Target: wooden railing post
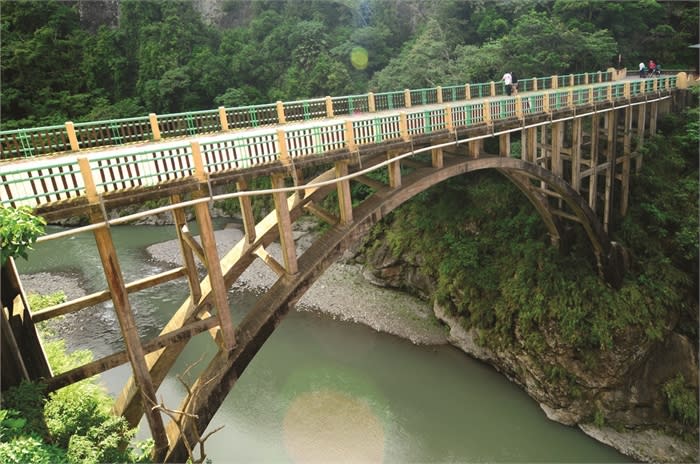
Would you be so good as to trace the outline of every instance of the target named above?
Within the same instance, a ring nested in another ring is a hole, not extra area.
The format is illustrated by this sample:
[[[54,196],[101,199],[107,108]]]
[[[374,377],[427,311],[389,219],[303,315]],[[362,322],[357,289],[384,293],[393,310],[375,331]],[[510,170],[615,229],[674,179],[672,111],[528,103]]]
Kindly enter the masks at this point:
[[[523,110],[522,95],[517,95],[515,101],[515,113],[517,118],[522,120],[524,117]]]
[[[496,82],[492,81],[490,83],[490,96],[496,96],[496,90],[495,83]]]
[[[437,86],[436,91],[437,103],[441,104],[443,103],[442,88],[441,86]]]
[[[376,112],[376,107],[375,96],[373,92],[369,92],[368,95],[368,106],[369,112]]]
[[[491,101],[487,100],[483,102],[483,112],[484,122],[489,125],[492,123],[490,107],[490,102]]]
[[[399,115],[400,117],[399,124],[400,128],[400,132],[401,136],[404,141],[410,141],[411,138],[408,130],[407,115],[406,113],[402,112],[401,111]]]
[[[411,97],[411,93],[410,89],[406,89],[404,90],[405,102],[405,106],[406,108],[410,108],[412,106]]]
[[[291,164],[290,157],[286,141],[286,134],[284,130],[278,129],[276,133],[277,135],[278,146],[280,154],[280,160],[284,166],[288,166]]]
[[[191,141],[191,147],[193,162],[194,164],[195,176],[199,182],[207,182],[207,176],[199,142],[197,141]]]
[[[558,77],[557,75],[553,75],[552,77],[551,75],[551,88],[553,89],[557,89],[558,87]]]
[[[584,84],[587,85],[589,84],[589,73],[587,72],[585,73],[584,74]]]
[[[402,183],[400,161],[394,161],[387,166],[389,182],[389,186],[393,189],[401,187]],[[396,152],[390,150],[387,153],[387,159],[392,159],[396,156]]]
[[[158,122],[157,116],[154,112],[149,114],[149,119],[153,141],[160,141],[161,139],[161,135]]]
[[[537,77],[533,77],[532,82],[533,80],[533,91],[537,91],[538,89],[538,81]]]
[[[89,203],[97,203],[99,199],[97,192],[96,186],[89,163],[88,157],[82,156],[77,158],[85,190],[85,193]]]
[[[677,74],[676,85],[676,87],[680,89],[687,89],[688,87],[688,80],[687,73],[683,72],[681,72]]]
[[[218,110],[219,112],[219,116],[221,128],[223,132],[225,132],[229,130],[228,122],[227,119],[226,110],[224,106],[219,106]]]
[[[325,97],[326,114],[328,118],[333,118],[334,116],[332,97],[328,96]]]
[[[350,120],[345,120],[345,143],[349,151],[357,151],[357,146],[354,139],[354,135],[353,122]]]
[[[286,119],[284,110],[284,106],[283,102],[278,100],[276,103],[276,107],[278,120],[279,124],[284,124],[286,123]]]
[[[77,137],[75,130],[74,123],[71,121],[67,121],[65,125],[66,130],[72,151],[79,151],[80,149]]]
[[[453,120],[452,115],[451,107],[446,105],[445,110],[445,121],[446,129],[451,132],[454,130]]]
[[[547,92],[543,94],[543,111],[546,113],[550,113],[549,100],[549,98],[551,94],[551,92]]]
[[[465,84],[465,98],[466,100],[470,100],[471,98],[471,87],[469,83]]]

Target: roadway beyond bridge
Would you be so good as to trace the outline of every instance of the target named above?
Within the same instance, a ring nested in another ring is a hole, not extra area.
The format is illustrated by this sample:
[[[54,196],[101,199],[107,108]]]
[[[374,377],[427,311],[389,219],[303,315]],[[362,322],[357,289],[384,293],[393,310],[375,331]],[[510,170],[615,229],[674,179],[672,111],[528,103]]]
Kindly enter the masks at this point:
[[[584,228],[600,275],[616,288],[622,284],[625,263],[623,249],[607,237],[616,220],[627,213],[631,174],[643,166],[639,150],[647,136],[655,134],[658,114],[686,104],[687,75],[621,81],[614,70],[603,73],[547,77],[521,81],[521,94],[507,97],[495,83],[333,98],[241,108],[221,108],[213,112],[78,124],[0,133],[4,161],[0,162],[0,203],[5,206],[28,206],[49,221],[82,215],[91,224],[42,237],[41,241],[78,233],[93,232],[108,285],[108,289],[31,314],[12,259],[3,269],[2,380],[3,389],[24,379],[45,381],[51,391],[129,362],[134,373],[117,400],[116,410],[135,426],[145,414],[156,445],[154,460],[185,461],[237,379],[295,302],[338,257],[392,211],[418,194],[445,180],[479,170],[497,170],[517,186],[532,203],[546,225],[553,245],[561,245],[571,226]],[[54,373],[46,361],[34,324],[112,300],[124,341],[124,350],[63,373]],[[172,212],[182,255],[183,266],[133,282],[124,282],[109,226],[166,211]],[[155,394],[190,338],[207,330],[218,349],[179,408],[180,418],[165,425]],[[155,339],[140,340],[128,294],[177,279],[187,280],[189,295]],[[232,321],[227,290],[256,259],[262,259],[279,277],[241,321]],[[246,236],[221,258],[217,253],[209,207],[213,202],[238,198]],[[298,255],[292,233],[293,222],[310,213],[331,226],[306,250]],[[258,194],[272,196],[275,210],[256,224],[250,199]],[[110,209],[154,201],[162,205],[143,212],[110,220]],[[372,193],[354,205],[350,183],[364,183]],[[192,208],[201,233],[198,241],[189,231],[185,211]],[[262,176],[271,179],[271,189],[249,190],[253,180]],[[282,256],[274,257],[265,250],[272,242],[279,242]],[[200,281],[195,261],[205,264],[206,276]],[[322,207],[332,193],[338,208]],[[386,182],[378,181],[372,172],[386,172]],[[161,133],[170,133],[174,140],[161,141]],[[115,139],[133,143],[115,147]],[[191,133],[184,140],[181,129]]]

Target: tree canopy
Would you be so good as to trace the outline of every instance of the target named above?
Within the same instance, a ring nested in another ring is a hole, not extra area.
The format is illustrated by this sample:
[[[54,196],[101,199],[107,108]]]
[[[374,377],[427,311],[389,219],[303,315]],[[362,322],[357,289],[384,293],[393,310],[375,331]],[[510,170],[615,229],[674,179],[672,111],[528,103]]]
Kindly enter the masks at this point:
[[[698,3],[645,0],[622,2],[603,2],[588,0],[527,0],[516,2],[501,0],[274,0],[228,1],[223,7],[239,17],[234,26],[223,28],[206,24],[191,2],[121,0],[118,27],[92,27],[82,24],[76,2],[23,0],[3,3],[1,63],[3,129],[59,124],[68,120],[79,121],[209,109],[219,105],[235,106],[331,95],[342,95],[498,79],[506,67],[522,77],[602,70],[617,63],[620,53],[627,68],[652,58],[668,66],[695,67],[697,58],[688,45],[698,42]]]

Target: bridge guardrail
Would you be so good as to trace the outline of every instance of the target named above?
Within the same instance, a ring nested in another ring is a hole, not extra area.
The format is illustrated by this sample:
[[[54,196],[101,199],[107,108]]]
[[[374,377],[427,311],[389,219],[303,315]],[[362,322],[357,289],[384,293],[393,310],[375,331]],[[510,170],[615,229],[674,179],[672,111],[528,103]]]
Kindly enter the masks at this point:
[[[261,132],[233,134],[229,137],[211,141],[171,144],[143,150],[122,149],[120,154],[93,156],[89,159],[89,172],[81,171],[78,161],[70,161],[40,164],[32,161],[5,170],[0,169],[0,204],[12,206],[28,205],[33,207],[42,204],[84,196],[85,175],[91,176],[100,194],[123,189],[153,185],[197,175],[198,158],[203,169],[201,176],[225,171],[246,169],[250,167],[309,156],[317,156],[327,152],[347,148],[355,151],[358,146],[396,140],[410,140],[413,136],[475,125],[508,118],[520,118],[526,114],[547,113],[559,109],[611,100],[624,99],[632,95],[654,93],[677,85],[677,75],[663,78],[598,84],[584,88],[573,88],[545,90],[522,95],[477,101],[466,100],[435,108],[408,108],[398,114],[377,115],[360,118],[321,121],[313,126],[285,130],[280,127]]]
[[[370,94],[320,98],[270,104],[217,109],[158,115],[153,113],[148,116],[75,123],[69,122],[61,125],[5,131],[0,131],[0,160],[31,157],[60,152],[65,152],[138,142],[152,141],[167,138],[199,135],[236,129],[251,128],[345,115],[372,112],[481,97],[505,95],[504,86],[499,82],[471,83],[462,86],[456,86],[396,91]],[[600,72],[519,80],[520,91],[544,90],[556,87],[552,82],[605,82],[612,79],[612,72]]]

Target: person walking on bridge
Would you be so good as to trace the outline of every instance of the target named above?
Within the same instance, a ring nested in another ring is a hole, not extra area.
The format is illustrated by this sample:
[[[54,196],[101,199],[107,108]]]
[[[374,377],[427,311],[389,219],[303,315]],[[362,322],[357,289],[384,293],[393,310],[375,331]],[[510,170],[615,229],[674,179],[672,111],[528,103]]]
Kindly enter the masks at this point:
[[[510,96],[512,91],[512,75],[508,72],[506,72],[502,78],[503,83],[504,81],[505,91],[506,95]]]
[[[642,78],[646,77],[646,66],[644,62],[640,62],[639,65],[639,77]]]

